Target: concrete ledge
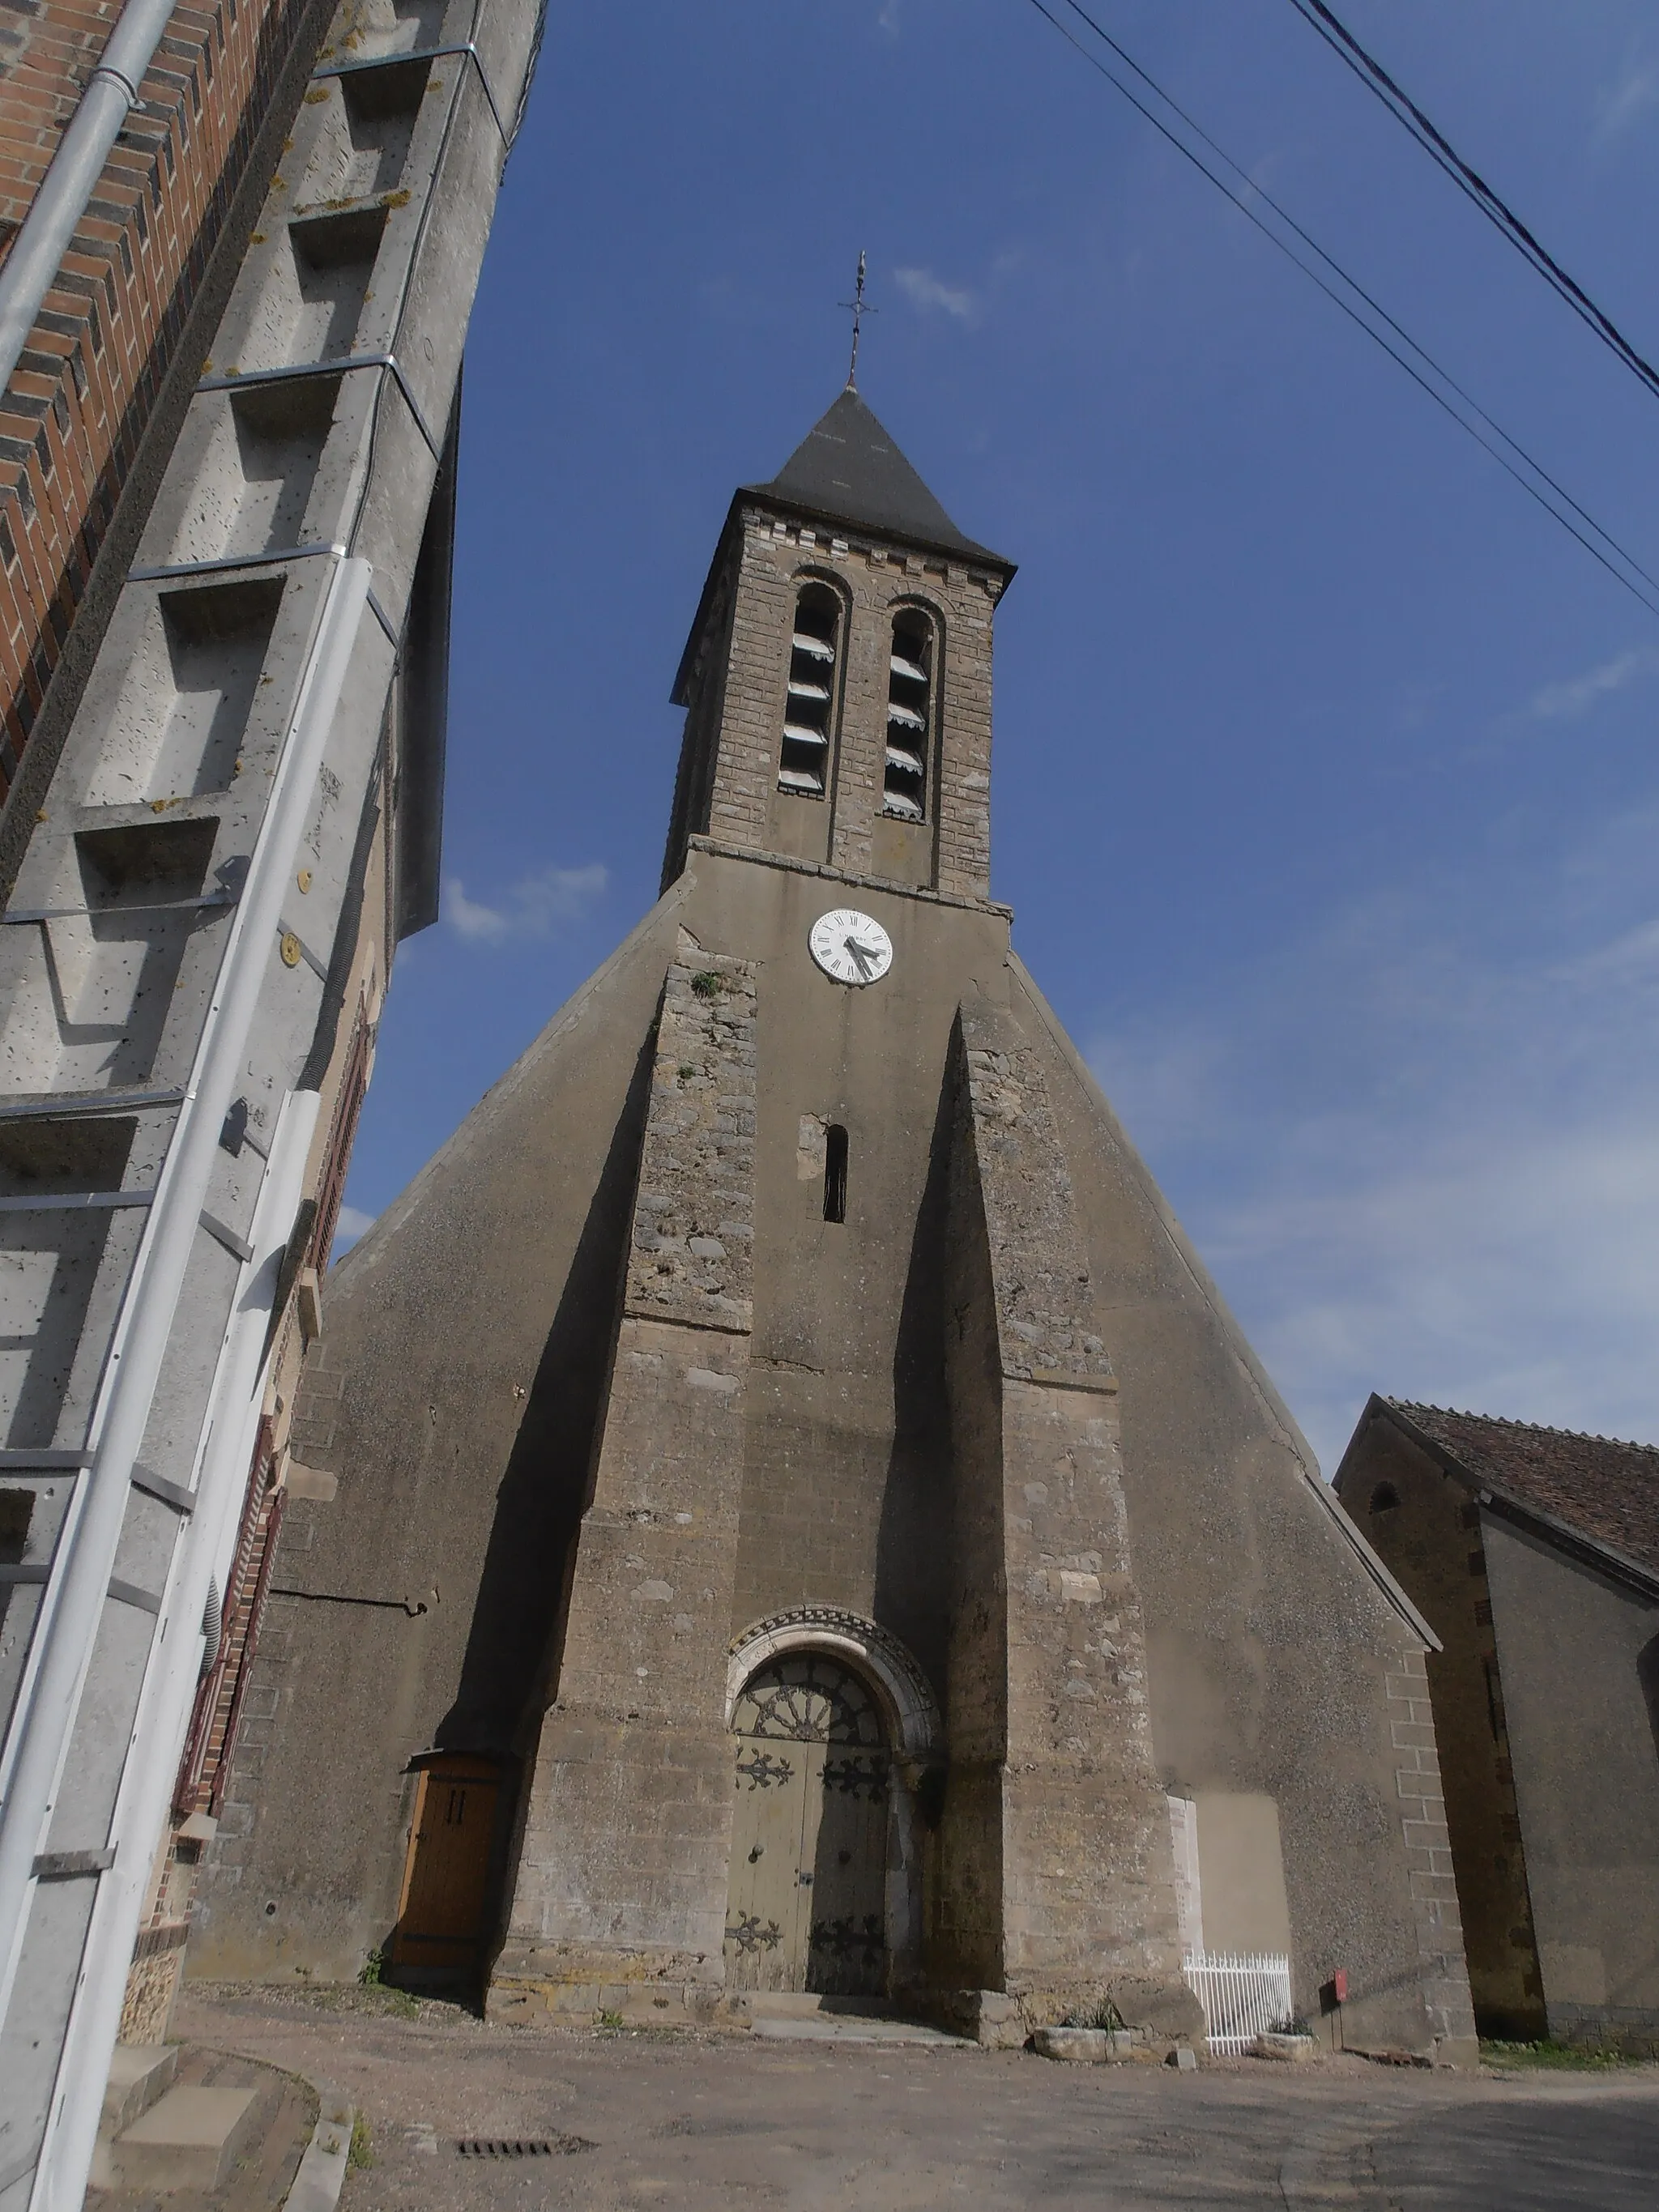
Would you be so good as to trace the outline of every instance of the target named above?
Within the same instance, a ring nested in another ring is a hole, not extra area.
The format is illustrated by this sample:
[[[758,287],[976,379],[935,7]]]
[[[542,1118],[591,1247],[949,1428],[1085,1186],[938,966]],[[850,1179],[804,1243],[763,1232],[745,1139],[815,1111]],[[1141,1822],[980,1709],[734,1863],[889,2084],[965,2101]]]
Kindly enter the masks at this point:
[[[322,2104],[319,2120],[284,2203],[284,2212],[334,2212],[342,2191],[349,2163],[356,2109],[349,2102],[321,2083],[313,2083]]]
[[[179,2046],[166,2045],[121,2045],[115,2049],[103,2100],[100,2134],[112,2139],[131,2126],[173,2086],[178,2066]]]
[[[485,2019],[495,2024],[529,2025],[545,2021],[591,2021],[603,2013],[617,2014],[627,2026],[722,2026],[747,2028],[751,2024],[746,1995],[711,1984],[643,1978],[622,1981],[590,1979],[498,1971],[491,1978],[486,1996]],[[611,1961],[611,1972],[624,1961]]]
[[[1253,2055],[1267,2059],[1300,2063],[1311,2059],[1315,2054],[1316,2043],[1310,2035],[1264,2032],[1255,2036]]]
[[[184,2190],[209,2193],[221,2187],[253,2131],[260,2091],[256,2088],[219,2088],[185,2086],[171,2087],[111,2145],[109,2161],[112,2187],[165,2192]]]

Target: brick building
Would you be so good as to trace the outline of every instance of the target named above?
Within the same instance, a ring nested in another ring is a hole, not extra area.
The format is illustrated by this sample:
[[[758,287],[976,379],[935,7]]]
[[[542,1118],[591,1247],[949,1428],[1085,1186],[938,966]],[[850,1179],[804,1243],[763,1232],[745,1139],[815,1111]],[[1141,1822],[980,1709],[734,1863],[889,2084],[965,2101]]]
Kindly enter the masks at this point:
[[[1475,2016],[1483,2033],[1508,2038],[1551,2037],[1659,2052],[1659,1449],[1373,1396],[1335,1477],[1343,1503],[1419,1607],[1440,1640],[1427,1665]]]
[[[173,13],[5,389],[0,423],[0,883],[13,877],[222,310],[306,88],[313,55],[333,10],[325,0],[222,0]],[[0,13],[0,267],[109,36],[117,10],[91,0],[40,0]]]
[[[306,1372],[294,1449],[335,1491],[293,1498],[283,1523],[255,1692],[204,1887],[191,1972],[350,1978],[372,1954],[408,1981],[483,1975],[498,2017],[614,2008],[646,2023],[860,1992],[903,2001],[996,2043],[1107,1996],[1156,2041],[1202,2033],[1188,1960],[1216,1953],[1289,1954],[1297,2002],[1334,2039],[1467,2057],[1472,2033],[1451,1878],[1424,1819],[1436,1790],[1422,1621],[1332,1499],[1294,1424],[1010,941],[1010,911],[989,896],[992,629],[1013,568],[957,529],[850,386],[775,477],[732,499],[674,687],[687,714],[659,902],[334,1273],[326,1342]],[[1319,1991],[1343,1974],[1341,2013],[1320,2014]]]
[[[1,13],[0,105],[10,229],[0,275],[0,766],[9,783],[0,846],[0,2212],[81,2201],[115,2041],[164,2035],[203,1850],[219,1828],[232,1747],[258,1702],[250,1679],[278,1534],[295,1498],[332,1489],[292,1450],[289,1431],[301,1363],[322,1329],[323,1278],[397,945],[436,915],[461,349],[496,196],[541,36],[537,0],[339,0],[339,4],[41,3]]]

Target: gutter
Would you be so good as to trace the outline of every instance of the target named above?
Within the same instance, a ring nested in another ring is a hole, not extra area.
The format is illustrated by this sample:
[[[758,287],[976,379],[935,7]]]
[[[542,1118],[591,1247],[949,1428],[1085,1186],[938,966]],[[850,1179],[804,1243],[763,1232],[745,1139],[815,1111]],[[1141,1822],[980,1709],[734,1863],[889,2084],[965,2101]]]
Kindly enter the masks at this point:
[[[128,0],[31,204],[0,276],[0,392],[8,386],[113,147],[131,111],[139,103],[141,83],[173,12],[174,0]]]

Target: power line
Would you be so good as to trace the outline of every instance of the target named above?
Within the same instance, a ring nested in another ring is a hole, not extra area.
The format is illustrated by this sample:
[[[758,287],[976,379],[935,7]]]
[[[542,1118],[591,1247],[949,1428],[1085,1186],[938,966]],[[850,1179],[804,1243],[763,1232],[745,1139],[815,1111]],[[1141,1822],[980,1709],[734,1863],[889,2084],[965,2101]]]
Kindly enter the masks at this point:
[[[1508,204],[1456,151],[1425,114],[1322,0],[1291,0],[1293,6],[1499,231],[1650,392],[1659,396],[1659,374],[1546,248]]]
[[[1402,325],[1189,115],[1076,0],[1062,2],[1203,148],[1241,182],[1238,190],[1130,86],[1043,0],[1030,3],[1069,45],[1345,314],[1376,343],[1605,569],[1650,611],[1659,616],[1659,580],[1653,576],[1404,329]],[[1282,232],[1263,218],[1251,200],[1261,203],[1331,275],[1322,275]]]

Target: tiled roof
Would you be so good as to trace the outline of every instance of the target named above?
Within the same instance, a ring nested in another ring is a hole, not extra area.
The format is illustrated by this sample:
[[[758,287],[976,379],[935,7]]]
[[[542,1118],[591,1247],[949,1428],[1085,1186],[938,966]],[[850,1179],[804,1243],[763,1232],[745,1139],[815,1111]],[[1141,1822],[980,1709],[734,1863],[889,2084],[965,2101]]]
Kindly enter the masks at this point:
[[[1659,1448],[1390,1399],[1383,1401],[1481,1485],[1659,1575]]]
[[[866,526],[904,539],[1006,567],[1000,557],[963,536],[859,394],[850,386],[842,393],[769,483],[745,488],[824,517]]]

